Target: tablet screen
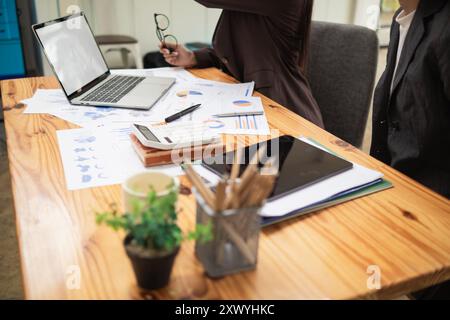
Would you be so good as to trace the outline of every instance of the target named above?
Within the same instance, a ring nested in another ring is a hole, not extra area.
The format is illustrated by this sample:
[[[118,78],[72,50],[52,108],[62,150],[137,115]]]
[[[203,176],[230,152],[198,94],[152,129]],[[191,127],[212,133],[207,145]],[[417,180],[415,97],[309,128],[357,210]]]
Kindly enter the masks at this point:
[[[248,164],[255,154],[263,145],[267,145],[266,152],[263,152],[259,167],[262,167],[267,160],[271,159],[273,164],[279,168],[279,176],[269,201],[277,199],[286,194],[296,191],[333,176],[353,168],[353,164],[300,140],[290,136],[283,136],[263,143],[246,147],[242,153],[240,170],[242,174]],[[234,158],[234,153],[233,153],[219,154],[212,158],[203,160],[203,165],[208,169],[219,175],[230,174]]]

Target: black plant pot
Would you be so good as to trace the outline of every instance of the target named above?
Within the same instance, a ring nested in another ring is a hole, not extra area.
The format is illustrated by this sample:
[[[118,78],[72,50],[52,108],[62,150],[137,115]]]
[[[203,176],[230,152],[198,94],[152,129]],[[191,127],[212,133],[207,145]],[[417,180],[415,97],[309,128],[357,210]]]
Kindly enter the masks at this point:
[[[127,236],[124,243],[127,254],[131,261],[139,287],[146,290],[155,290],[160,289],[168,285],[176,256],[179,252],[179,247],[175,249],[172,253],[158,257],[143,257],[133,252],[128,248],[132,240],[132,236]]]

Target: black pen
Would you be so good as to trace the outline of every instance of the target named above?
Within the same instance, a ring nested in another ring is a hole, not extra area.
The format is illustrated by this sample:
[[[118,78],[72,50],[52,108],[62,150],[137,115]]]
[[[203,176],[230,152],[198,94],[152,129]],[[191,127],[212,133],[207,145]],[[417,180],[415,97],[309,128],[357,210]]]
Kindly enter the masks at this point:
[[[165,122],[168,123],[175,121],[188,114],[193,112],[198,109],[201,105],[202,104],[198,104],[184,110],[169,117],[165,119]]]

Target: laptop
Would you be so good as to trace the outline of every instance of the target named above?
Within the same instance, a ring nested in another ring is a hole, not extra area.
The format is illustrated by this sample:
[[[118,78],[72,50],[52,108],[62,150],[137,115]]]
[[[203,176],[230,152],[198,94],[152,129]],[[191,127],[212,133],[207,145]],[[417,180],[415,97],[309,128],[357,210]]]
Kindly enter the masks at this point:
[[[174,84],[176,79],[172,78],[113,75],[110,71],[96,41],[85,15],[82,12],[51,21],[35,25],[32,28],[42,48],[70,103],[76,105],[97,106],[138,109],[148,110],[157,103]]]

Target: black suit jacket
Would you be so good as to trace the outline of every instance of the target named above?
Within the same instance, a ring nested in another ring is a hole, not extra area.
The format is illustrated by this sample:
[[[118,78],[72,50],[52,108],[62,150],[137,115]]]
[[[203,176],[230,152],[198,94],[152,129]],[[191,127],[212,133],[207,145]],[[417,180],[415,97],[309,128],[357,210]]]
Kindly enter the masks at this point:
[[[324,127],[322,116],[318,105],[312,94],[309,84],[305,76],[301,71],[298,63],[302,41],[300,37],[300,29],[304,15],[305,0],[195,0],[206,7],[223,9],[213,40],[213,49],[205,49],[195,52],[199,67],[207,67],[214,66],[227,71],[240,81],[255,81],[255,89],[319,126]]]
[[[421,0],[405,42],[395,78],[393,79],[399,39],[399,25],[394,20],[392,29],[386,69],[376,89],[374,101],[373,136],[371,155],[388,164],[446,197],[450,197],[450,0]],[[391,95],[391,84],[393,80],[393,91]]]

